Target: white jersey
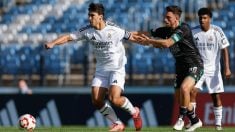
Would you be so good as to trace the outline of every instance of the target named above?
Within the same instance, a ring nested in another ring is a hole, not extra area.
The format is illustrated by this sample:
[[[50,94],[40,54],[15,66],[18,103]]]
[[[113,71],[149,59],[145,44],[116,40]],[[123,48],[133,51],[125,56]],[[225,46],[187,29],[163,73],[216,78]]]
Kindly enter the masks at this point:
[[[125,49],[122,42],[123,39],[129,39],[130,35],[130,33],[118,27],[112,23],[108,22],[106,22],[106,27],[101,30],[97,30],[93,28],[93,27],[89,25],[82,28],[76,32],[70,34],[71,37],[75,40],[80,40],[85,39],[92,42],[92,46],[94,54],[95,55],[97,64],[96,65],[96,71],[100,70],[104,71],[117,70],[124,67],[127,61],[125,54]]]
[[[220,27],[213,25],[211,25],[209,30],[207,31],[206,32],[201,30],[200,26],[195,27],[192,31],[194,39],[196,45],[199,50],[201,56],[203,60],[204,66],[204,74],[208,74],[209,75],[214,74],[214,72],[220,72],[220,67],[221,49],[227,48],[225,47],[229,46],[229,43],[224,33]]]

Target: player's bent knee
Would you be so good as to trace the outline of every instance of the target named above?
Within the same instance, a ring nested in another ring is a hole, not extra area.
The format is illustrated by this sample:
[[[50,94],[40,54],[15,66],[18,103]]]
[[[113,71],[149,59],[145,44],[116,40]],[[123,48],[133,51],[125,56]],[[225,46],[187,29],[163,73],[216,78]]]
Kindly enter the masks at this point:
[[[111,103],[115,105],[116,106],[121,106],[122,105],[121,100],[121,98],[117,97],[110,97],[109,99]]]
[[[185,86],[182,86],[180,87],[181,93],[190,93],[190,88]]]

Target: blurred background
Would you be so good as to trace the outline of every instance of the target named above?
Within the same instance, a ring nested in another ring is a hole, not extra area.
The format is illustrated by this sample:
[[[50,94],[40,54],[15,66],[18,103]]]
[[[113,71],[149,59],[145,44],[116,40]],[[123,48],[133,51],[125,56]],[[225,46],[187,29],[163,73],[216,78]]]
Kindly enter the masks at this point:
[[[1,125],[13,125],[16,123],[10,112],[3,112],[13,107],[15,115],[15,117],[29,111],[35,115],[39,124],[48,126],[52,125],[59,126],[65,124],[97,125],[95,121],[98,117],[91,117],[96,111],[92,109],[92,105],[82,104],[81,100],[90,100],[89,95],[90,90],[89,88],[95,68],[95,60],[88,42],[84,41],[72,42],[67,45],[58,46],[50,50],[46,50],[42,47],[45,43],[56,38],[61,35],[75,31],[88,23],[87,16],[87,7],[92,2],[99,2],[103,3],[106,9],[105,14],[106,19],[114,22],[121,27],[129,31],[149,30],[163,25],[163,15],[165,7],[169,5],[178,5],[183,9],[182,20],[189,23],[192,27],[198,24],[197,12],[200,7],[210,7],[213,11],[213,24],[220,26],[225,33],[230,43],[229,51],[230,55],[230,67],[232,71],[232,76],[230,80],[224,80],[226,94],[226,98],[231,97],[235,95],[234,90],[235,80],[234,76],[235,68],[235,48],[234,44],[235,40],[234,36],[235,28],[235,0],[130,0],[30,0],[0,0],[0,95],[0,100],[4,100],[0,108],[0,118],[9,117],[9,122],[0,121]],[[159,49],[132,44],[124,42],[126,49],[126,55],[128,59],[126,67],[127,74],[126,79],[127,94],[141,106],[146,109],[146,114],[148,108],[152,107],[155,122],[153,124],[145,122],[146,126],[168,125],[172,123],[174,112],[172,111],[174,104],[173,96],[174,70],[174,60],[170,52],[166,49]],[[18,95],[20,89],[18,89],[20,80],[24,80],[30,89],[30,95]],[[80,117],[82,112],[80,105],[86,107],[89,111],[82,120],[77,121],[75,117]],[[64,103],[61,98],[67,97],[68,101],[73,103],[68,108],[67,112],[62,108]],[[235,125],[235,112],[232,119],[225,119],[224,123],[228,125]],[[234,109],[235,101],[234,99],[227,99],[228,103],[225,101],[229,108]],[[22,101],[27,101],[35,107],[25,106],[30,109],[22,110]],[[47,117],[52,116],[50,110],[57,111],[56,122],[52,118],[44,119]],[[172,113],[172,118],[171,116],[166,119],[158,115],[166,115],[166,111]],[[207,99],[208,94],[202,94],[205,99],[203,104],[210,102],[210,98]],[[207,108],[202,106],[202,112],[198,115],[207,116],[204,112]],[[204,123],[213,119],[209,112],[208,120],[204,120]],[[34,106],[35,101],[39,102],[40,106]],[[123,118],[129,119],[128,115],[124,115]],[[107,126],[107,123],[98,124],[99,125]],[[170,109],[167,103],[173,104]],[[157,104],[164,99],[163,104]],[[146,116],[147,121],[151,116]],[[209,122],[208,125],[214,124]],[[84,93],[87,96],[83,97]]]

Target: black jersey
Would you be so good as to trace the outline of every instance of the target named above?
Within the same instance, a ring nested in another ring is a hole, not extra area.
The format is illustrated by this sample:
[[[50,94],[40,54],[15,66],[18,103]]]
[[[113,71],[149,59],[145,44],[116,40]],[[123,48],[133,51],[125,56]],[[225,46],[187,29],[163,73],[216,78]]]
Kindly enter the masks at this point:
[[[169,48],[174,57],[176,61],[176,66],[188,66],[197,65],[202,66],[203,63],[198,50],[193,40],[193,38],[191,30],[188,24],[184,23],[180,23],[180,25],[175,29],[174,30],[168,27],[161,27],[154,30],[151,30],[151,35],[154,37],[162,38],[163,39],[171,38],[176,42],[170,47]]]

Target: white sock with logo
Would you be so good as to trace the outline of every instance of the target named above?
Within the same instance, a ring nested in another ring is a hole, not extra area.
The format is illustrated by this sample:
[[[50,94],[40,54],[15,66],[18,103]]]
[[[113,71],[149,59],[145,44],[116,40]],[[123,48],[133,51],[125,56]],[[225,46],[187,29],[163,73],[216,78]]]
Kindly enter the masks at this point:
[[[195,114],[196,112],[196,102],[191,102],[191,105],[193,106],[193,110]]]
[[[136,114],[136,111],[131,102],[130,102],[128,98],[125,98],[125,100],[124,104],[120,107],[130,113],[132,116],[135,112]]]
[[[217,107],[215,107],[213,108],[215,117],[215,125],[217,125],[221,126],[222,122],[221,124],[222,120],[222,113],[223,107],[221,106]]]
[[[105,105],[99,110],[101,114],[113,123],[121,124],[123,122],[120,121],[112,107],[107,103],[105,103]]]

